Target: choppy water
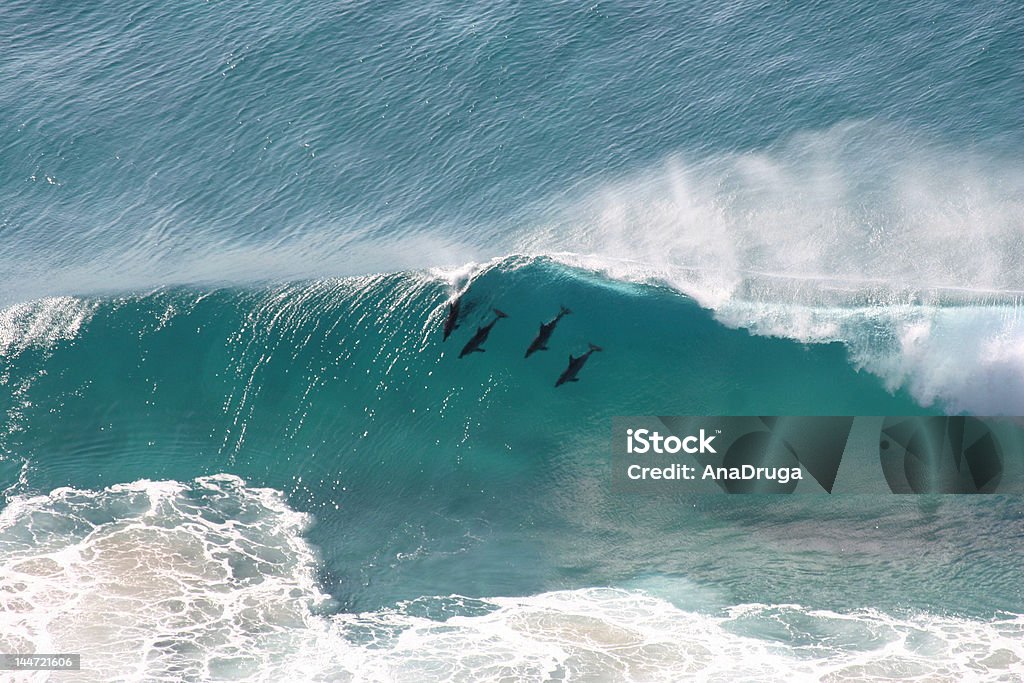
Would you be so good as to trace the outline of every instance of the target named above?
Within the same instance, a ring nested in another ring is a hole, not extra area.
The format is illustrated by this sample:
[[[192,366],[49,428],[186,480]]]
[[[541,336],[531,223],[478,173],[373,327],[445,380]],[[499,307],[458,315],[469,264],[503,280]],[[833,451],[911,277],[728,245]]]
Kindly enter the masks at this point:
[[[7,505],[0,512],[0,650],[82,651],[91,679],[555,680],[802,679],[1024,680],[1024,507],[1017,498],[641,499],[611,493],[607,437],[614,414],[1024,414],[1024,143],[1018,117],[1024,109],[1024,14],[1016,4],[952,5],[630,4],[91,3],[81,7],[14,1],[0,7],[0,478]],[[480,355],[456,356],[493,306],[506,312]],[[602,346],[572,386],[552,387],[567,359],[594,342]],[[547,351],[522,358],[537,328],[568,305]],[[440,340],[446,302],[463,290],[466,314],[451,340]]]

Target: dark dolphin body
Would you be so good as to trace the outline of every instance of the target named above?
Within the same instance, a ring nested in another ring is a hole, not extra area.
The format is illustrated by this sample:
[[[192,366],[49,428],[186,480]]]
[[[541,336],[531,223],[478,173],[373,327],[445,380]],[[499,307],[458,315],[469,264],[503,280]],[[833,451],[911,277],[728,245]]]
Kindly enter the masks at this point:
[[[447,340],[450,335],[458,326],[458,319],[460,314],[462,295],[460,295],[448,304],[448,309],[447,316],[444,323],[443,334],[443,340]]]
[[[571,354],[569,357],[569,363],[567,368],[559,377],[554,386],[557,387],[565,383],[578,381],[576,376],[583,367],[591,354],[596,351],[602,351],[602,348],[590,343],[588,351],[579,357],[574,358]]]
[[[459,358],[474,352],[483,352],[486,350],[480,347],[486,342],[491,330],[499,319],[507,317],[507,315],[498,309],[494,309],[495,314],[495,318],[491,323],[484,327],[478,327],[474,335],[464,347],[460,353]]]
[[[541,323],[539,332],[530,345],[524,357],[528,357],[533,353],[539,350],[547,350],[547,343],[560,319],[566,315],[571,313],[571,310],[563,306],[558,315],[553,319],[546,323]]]

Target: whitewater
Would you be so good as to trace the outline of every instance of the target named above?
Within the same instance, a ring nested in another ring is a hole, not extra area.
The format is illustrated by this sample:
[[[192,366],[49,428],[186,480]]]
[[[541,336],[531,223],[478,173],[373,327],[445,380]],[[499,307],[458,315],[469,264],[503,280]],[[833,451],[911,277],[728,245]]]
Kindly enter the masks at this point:
[[[58,647],[82,653],[84,661],[103,662],[54,680],[174,680],[211,678],[237,680],[566,680],[670,681],[693,675],[705,680],[876,680],[898,676],[903,680],[1005,680],[1024,660],[1024,617],[1008,615],[985,623],[918,613],[897,617],[871,610],[841,613],[789,604],[741,604],[714,616],[688,611],[641,590],[598,588],[556,591],[522,598],[421,597],[384,610],[326,616],[322,609],[331,599],[318,588],[315,550],[301,537],[309,517],[290,509],[277,491],[252,488],[232,475],[214,475],[186,483],[141,481],[96,491],[58,489],[46,496],[18,498],[0,516],[0,548],[3,552],[2,617],[5,647],[46,651]],[[49,680],[50,676],[26,674],[13,680]]]

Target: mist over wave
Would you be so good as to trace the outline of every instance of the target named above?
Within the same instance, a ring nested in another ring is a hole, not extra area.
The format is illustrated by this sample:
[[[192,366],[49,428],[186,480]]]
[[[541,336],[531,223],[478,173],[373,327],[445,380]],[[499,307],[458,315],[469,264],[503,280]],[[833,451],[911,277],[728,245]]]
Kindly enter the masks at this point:
[[[848,346],[853,364],[880,376],[888,388],[907,387],[924,406],[936,404],[953,413],[1024,414],[1024,227],[1024,169],[966,151],[932,146],[900,131],[865,123],[852,123],[815,133],[802,134],[762,152],[725,155],[689,164],[681,157],[628,179],[609,182],[584,200],[564,209],[545,229],[521,235],[520,248],[625,280],[668,284],[713,310],[720,322],[760,334],[814,343],[840,341]]]
[[[826,129],[795,134],[760,150],[696,157],[679,154],[629,177],[597,180],[597,187],[557,208],[543,229],[526,229],[518,244],[522,249],[544,253],[564,251],[635,261],[621,274],[634,277],[645,273],[678,286],[713,308],[734,297],[797,298],[808,301],[869,300],[880,305],[932,298],[946,291],[963,291],[971,300],[1024,293],[1024,276],[1019,265],[1024,256],[1024,167],[968,148],[951,148],[906,131],[870,122],[850,122]],[[746,280],[764,278],[762,289],[744,290]]]

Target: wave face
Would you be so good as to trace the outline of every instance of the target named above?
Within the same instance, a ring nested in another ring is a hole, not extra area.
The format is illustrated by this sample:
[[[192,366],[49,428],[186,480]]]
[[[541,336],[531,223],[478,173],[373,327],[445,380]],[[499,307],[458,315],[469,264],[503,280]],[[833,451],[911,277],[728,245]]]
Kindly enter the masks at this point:
[[[480,270],[384,275],[241,289],[172,289],[141,296],[44,300],[8,315],[16,338],[35,340],[8,344],[0,383],[5,429],[0,435],[2,483],[10,497],[68,487],[90,490],[143,479],[180,481],[226,472],[284,493],[290,505],[317,518],[307,538],[323,550],[320,581],[345,612],[370,611],[422,596],[498,596],[627,583],[653,572],[715,584],[726,604],[790,602],[837,610],[935,605],[977,616],[1021,607],[1019,568],[998,549],[1014,544],[1020,521],[1012,500],[948,501],[934,507],[894,496],[865,506],[856,500],[769,503],[731,498],[684,505],[614,496],[609,490],[608,425],[615,414],[754,414],[768,405],[777,414],[915,414],[925,412],[907,391],[887,392],[871,374],[854,370],[841,344],[802,344],[722,326],[711,313],[669,288],[626,283],[545,259],[504,259]],[[862,573],[842,573],[849,551],[864,559],[882,556],[893,581],[876,587]],[[523,358],[539,324],[556,313],[560,302],[574,310],[559,323],[548,350]],[[592,341],[605,349],[591,358],[576,384],[553,387],[570,354],[583,352]],[[467,286],[464,321],[448,341],[442,341],[442,321],[451,292]],[[791,562],[827,529],[828,538],[809,570],[831,577],[823,583],[791,571]],[[505,311],[481,353],[457,357],[477,326],[493,320],[493,305]],[[957,557],[972,557],[968,570],[951,571]]]
[[[1005,680],[1024,664],[1024,619],[1006,616],[982,622],[920,613],[896,617],[874,610],[838,612],[789,604],[740,604],[714,615],[683,609],[644,590],[600,588],[555,591],[519,598],[422,597],[376,611],[328,615],[314,572],[316,553],[301,536],[309,517],[290,509],[279,492],[251,487],[232,475],[213,475],[187,483],[139,481],[95,491],[62,488],[45,496],[16,498],[0,515],[0,642],[7,651],[66,649],[82,653],[85,666],[73,679],[175,681],[182,679],[396,681],[455,680],[673,681],[688,677],[771,680],[813,679],[872,680]]]
[[[11,461],[31,461],[44,489],[49,463],[80,462],[83,486],[106,485],[104,468],[91,473],[96,460],[121,461],[121,474],[136,479],[158,476],[182,480],[196,469],[212,472],[276,456],[286,465],[271,467],[269,476],[310,479],[295,463],[308,461],[318,472],[336,470],[331,479],[342,484],[346,475],[376,477],[395,486],[421,486],[424,473],[441,482],[457,473],[462,452],[554,452],[565,434],[588,441],[605,436],[586,433],[610,416],[661,409],[680,414],[747,414],[769,405],[779,414],[911,414],[923,411],[905,391],[887,392],[874,377],[851,368],[839,344],[800,345],[784,339],[754,336],[719,324],[711,314],[667,288],[628,284],[544,259],[514,257],[466,271],[381,275],[241,289],[169,289],[145,295],[98,298],[53,298],[14,307],[4,313],[2,408],[7,417],[1,443]],[[584,352],[593,341],[606,349],[592,358],[574,387],[553,387],[571,354]],[[541,322],[553,317],[562,303],[574,310],[560,322],[547,351],[523,357]],[[476,326],[491,322],[495,305],[509,315],[496,325],[482,353],[457,357]],[[446,343],[439,332],[452,292],[467,287],[462,325]],[[380,452],[392,468],[363,454]],[[156,454],[159,471],[142,454]],[[522,461],[506,473],[515,477]]]

